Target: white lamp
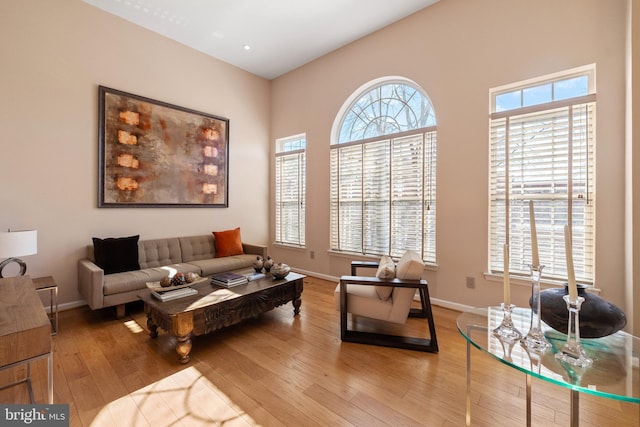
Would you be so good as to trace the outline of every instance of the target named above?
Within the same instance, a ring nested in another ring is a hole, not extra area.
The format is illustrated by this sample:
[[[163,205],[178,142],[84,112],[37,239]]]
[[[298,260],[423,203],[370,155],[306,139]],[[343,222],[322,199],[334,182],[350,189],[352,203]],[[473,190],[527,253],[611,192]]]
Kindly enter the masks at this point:
[[[0,232],[0,259],[7,258],[0,263],[0,278],[4,277],[2,274],[3,269],[12,262],[16,262],[20,267],[20,271],[17,275],[21,276],[26,273],[26,263],[17,257],[32,255],[37,253],[37,230],[9,231],[5,232]]]

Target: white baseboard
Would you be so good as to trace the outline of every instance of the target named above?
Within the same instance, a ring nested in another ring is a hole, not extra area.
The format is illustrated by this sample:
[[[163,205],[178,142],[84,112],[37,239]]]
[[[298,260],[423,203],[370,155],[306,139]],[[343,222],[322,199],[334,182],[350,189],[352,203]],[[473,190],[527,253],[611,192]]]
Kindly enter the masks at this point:
[[[432,305],[434,305],[453,310],[463,312],[470,311],[475,307],[470,306],[449,301],[439,299],[435,298],[431,298]]]
[[[79,300],[73,302],[63,303],[58,305],[58,312],[68,310],[75,308],[81,307],[87,305],[87,303],[83,300]],[[46,312],[49,313],[51,312],[50,307],[47,303],[45,307]]]
[[[333,281],[337,284],[339,282],[339,278],[337,277],[327,275],[314,272],[295,268],[291,269],[300,274],[307,275],[315,277],[329,281]]]
[[[430,298],[432,305],[440,306],[441,307],[462,312],[469,311],[475,307],[435,298]],[[293,269],[298,273],[307,275],[315,277],[329,281],[333,281],[337,284],[339,281],[338,277],[331,276],[309,271],[298,269]]]

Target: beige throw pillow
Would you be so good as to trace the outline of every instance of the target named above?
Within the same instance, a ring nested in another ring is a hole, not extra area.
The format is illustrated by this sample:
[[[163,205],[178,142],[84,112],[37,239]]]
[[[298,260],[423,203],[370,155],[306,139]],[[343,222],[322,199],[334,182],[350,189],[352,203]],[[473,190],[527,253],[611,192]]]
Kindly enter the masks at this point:
[[[393,279],[396,274],[396,266],[391,257],[385,255],[381,257],[376,275],[377,278],[385,280]],[[392,294],[393,288],[389,286],[376,286],[375,288],[379,298],[385,302]]]
[[[391,258],[391,257],[384,255],[381,259],[377,270],[376,277],[382,279],[393,279],[396,275],[396,268],[395,264]]]

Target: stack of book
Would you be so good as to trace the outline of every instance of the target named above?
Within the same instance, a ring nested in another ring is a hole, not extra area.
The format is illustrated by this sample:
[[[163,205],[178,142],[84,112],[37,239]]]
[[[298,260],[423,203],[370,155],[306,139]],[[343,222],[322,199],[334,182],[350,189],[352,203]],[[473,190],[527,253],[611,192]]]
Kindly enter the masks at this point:
[[[151,292],[153,296],[163,302],[185,297],[193,295],[198,293],[197,290],[189,287],[184,287],[182,288],[164,291],[160,290],[155,290]]]
[[[243,275],[230,272],[213,275],[211,278],[211,282],[212,284],[228,288],[248,283],[248,278]]]

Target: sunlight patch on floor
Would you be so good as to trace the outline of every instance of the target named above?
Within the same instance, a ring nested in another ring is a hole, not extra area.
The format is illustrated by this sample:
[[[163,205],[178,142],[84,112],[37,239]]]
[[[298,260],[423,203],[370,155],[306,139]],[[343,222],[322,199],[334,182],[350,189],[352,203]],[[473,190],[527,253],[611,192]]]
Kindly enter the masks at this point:
[[[124,324],[132,333],[139,333],[144,332],[144,329],[134,320],[128,320],[130,321],[125,321]]]
[[[129,426],[172,426],[176,425],[195,426],[199,425],[216,426],[257,426],[258,424],[194,367],[190,367],[111,402],[102,408],[91,424],[92,427],[97,427],[118,425]]]

